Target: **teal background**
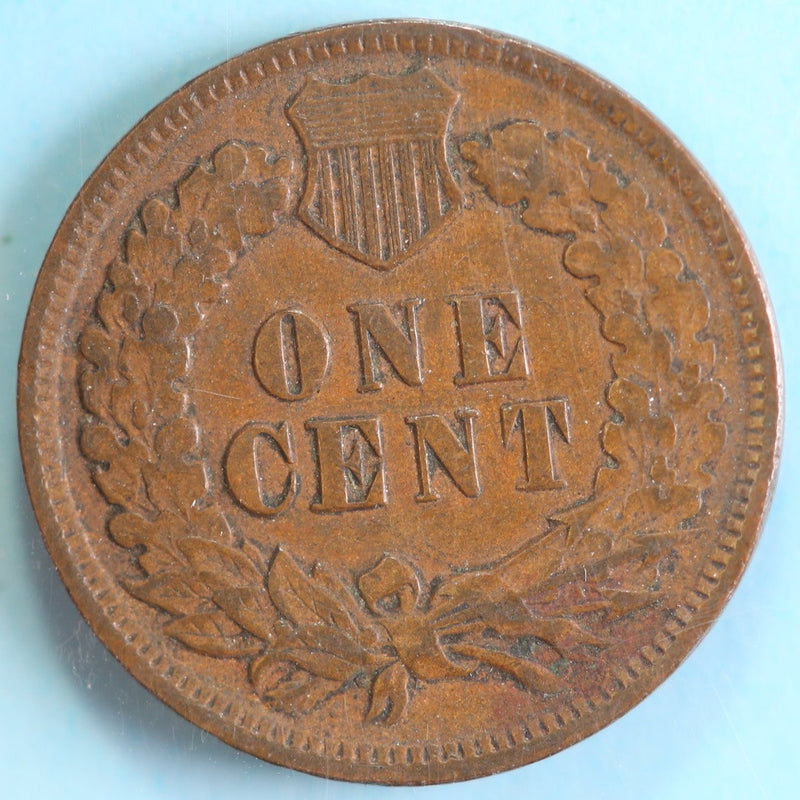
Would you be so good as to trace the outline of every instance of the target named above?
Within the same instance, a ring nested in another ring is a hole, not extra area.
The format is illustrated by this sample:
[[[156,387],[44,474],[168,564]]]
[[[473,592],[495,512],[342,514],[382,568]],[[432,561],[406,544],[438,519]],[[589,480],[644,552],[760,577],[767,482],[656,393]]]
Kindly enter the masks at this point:
[[[595,798],[793,798],[798,770],[798,633],[800,613],[797,474],[800,448],[796,418],[800,397],[797,253],[800,110],[800,5],[775,2],[640,3],[538,2],[278,2],[25,2],[0,1],[0,448],[0,796],[7,798],[181,798],[185,797],[368,798],[590,797]],[[184,82],[231,55],[291,32],[354,20],[401,16],[456,20],[509,32],[569,56],[623,87],[666,123],[699,159],[733,207],[758,256],[775,305],[784,348],[788,411],[782,474],[768,524],[742,584],[715,627],[679,671],[633,711],[597,735],[545,761],[495,777],[444,787],[392,790],[326,781],[262,763],[235,751],[186,722],[140,687],[93,636],[66,594],[42,544],[24,488],[16,443],[15,370],[24,316],[38,268],[66,207],[99,161],[144,113]]]

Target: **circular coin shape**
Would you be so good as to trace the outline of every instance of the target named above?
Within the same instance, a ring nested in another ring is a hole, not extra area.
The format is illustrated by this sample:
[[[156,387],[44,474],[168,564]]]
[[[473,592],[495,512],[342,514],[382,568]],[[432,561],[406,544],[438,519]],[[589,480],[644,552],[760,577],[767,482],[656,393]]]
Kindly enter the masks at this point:
[[[488,32],[439,24],[392,22],[348,26],[292,37],[245,54],[203,75],[158,106],[115,148],[86,184],[58,230],[36,285],[23,341],[19,381],[20,436],[28,485],[45,540],[72,596],[99,636],[135,677],[184,716],[233,745],[270,761],[329,777],[385,783],[434,783],[475,777],[534,761],[577,741],[620,716],[661,682],[697,643],[732,591],[756,542],[776,463],[781,419],[779,368],[770,312],[754,259],[718,193],[673,136],[618,89],[552,53]]]

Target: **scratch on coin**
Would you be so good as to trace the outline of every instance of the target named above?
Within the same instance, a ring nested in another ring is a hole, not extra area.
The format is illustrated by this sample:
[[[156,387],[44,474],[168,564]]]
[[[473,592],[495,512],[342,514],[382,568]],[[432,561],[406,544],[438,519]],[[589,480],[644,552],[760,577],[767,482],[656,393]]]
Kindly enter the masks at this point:
[[[193,387],[189,391],[197,392],[214,396],[227,399],[235,400],[241,402],[245,400],[240,397],[217,392],[210,390]]]

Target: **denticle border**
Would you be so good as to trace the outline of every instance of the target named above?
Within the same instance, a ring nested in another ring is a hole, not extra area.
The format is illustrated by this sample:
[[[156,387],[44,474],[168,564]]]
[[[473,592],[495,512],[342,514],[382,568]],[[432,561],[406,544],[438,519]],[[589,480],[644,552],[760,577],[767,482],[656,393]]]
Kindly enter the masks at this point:
[[[84,188],[65,219],[77,221],[72,230],[63,222],[55,242],[65,240],[65,257],[39,278],[26,328],[20,370],[20,423],[26,472],[48,545],[80,607],[88,603],[104,610],[96,628],[139,679],[169,698],[176,710],[237,745],[267,758],[331,776],[387,782],[426,782],[454,779],[456,775],[442,765],[451,760],[481,761],[473,767],[461,767],[457,778],[473,777],[533,760],[579,739],[620,715],[599,712],[626,689],[625,710],[647,694],[639,679],[660,663],[670,672],[687,653],[672,655],[670,646],[689,628],[705,628],[712,619],[700,613],[712,599],[714,615],[744,569],[741,557],[734,559],[744,538],[749,550],[755,541],[759,523],[746,515],[753,490],[758,483],[758,497],[769,500],[769,484],[777,454],[781,417],[775,406],[780,383],[765,360],[762,345],[771,325],[768,309],[754,308],[751,291],[758,293],[759,276],[745,276],[738,268],[739,258],[727,235],[732,225],[727,211],[690,158],[643,110],[582,69],[521,42],[497,39],[475,30],[406,23],[351,25],[334,42],[328,30],[285,40],[248,53],[200,78],[151,113],[148,132],[128,135]],[[279,73],[317,61],[382,52],[457,57],[497,67],[517,77],[537,80],[566,92],[618,128],[640,147],[676,186],[716,251],[737,311],[750,393],[744,464],[731,490],[729,515],[697,583],[650,646],[643,649],[598,696],[515,730],[486,733],[473,740],[379,748],[364,743],[316,741],[290,726],[265,725],[258,704],[247,704],[216,690],[209,692],[142,638],[118,612],[122,591],[95,565],[87,542],[73,526],[76,515],[64,473],[62,448],[47,421],[61,412],[53,388],[53,375],[60,374],[61,318],[71,308],[82,271],[81,256],[101,227],[114,196],[136,170],[147,169],[154,152],[217,101]],[[596,710],[594,725],[578,735],[559,734],[570,722]],[[727,586],[719,588],[731,560],[736,566]],[[358,769],[339,769],[331,761],[351,760]],[[774,442],[768,424],[768,410],[777,416]]]

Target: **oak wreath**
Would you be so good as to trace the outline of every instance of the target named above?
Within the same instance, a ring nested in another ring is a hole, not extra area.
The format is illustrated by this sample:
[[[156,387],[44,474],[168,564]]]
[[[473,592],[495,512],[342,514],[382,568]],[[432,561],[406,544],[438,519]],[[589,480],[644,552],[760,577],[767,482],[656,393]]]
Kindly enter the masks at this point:
[[[561,674],[566,663],[602,657],[604,623],[662,600],[671,592],[667,565],[681,539],[698,534],[694,523],[726,436],[726,426],[714,418],[725,393],[714,377],[715,345],[704,336],[710,309],[704,288],[666,238],[666,226],[643,189],[569,133],[544,130],[532,121],[516,121],[461,141],[460,152],[475,182],[528,228],[563,240],[563,268],[581,284],[609,350],[613,379],[604,395],[609,413],[600,436],[607,463],[596,472],[591,496],[548,513],[549,529],[485,569],[424,577],[407,558],[389,554],[357,574],[337,575],[317,563],[300,563],[281,541],[266,549],[244,539],[218,507],[188,386],[194,358],[193,339],[210,309],[224,297],[226,281],[249,244],[280,226],[289,198],[287,161],[271,150],[229,140],[186,174],[173,191],[147,201],[133,221],[81,336],[80,398],[86,412],[80,443],[96,484],[110,505],[107,530],[118,546],[131,550],[141,575],[123,584],[133,596],[163,611],[163,632],[194,652],[243,662],[254,692],[275,710],[297,716],[356,686],[366,691],[363,720],[388,726],[402,718],[418,687],[427,681],[461,680],[479,673],[513,679],[523,690],[555,695],[570,688]],[[532,153],[541,170],[531,172]]]

